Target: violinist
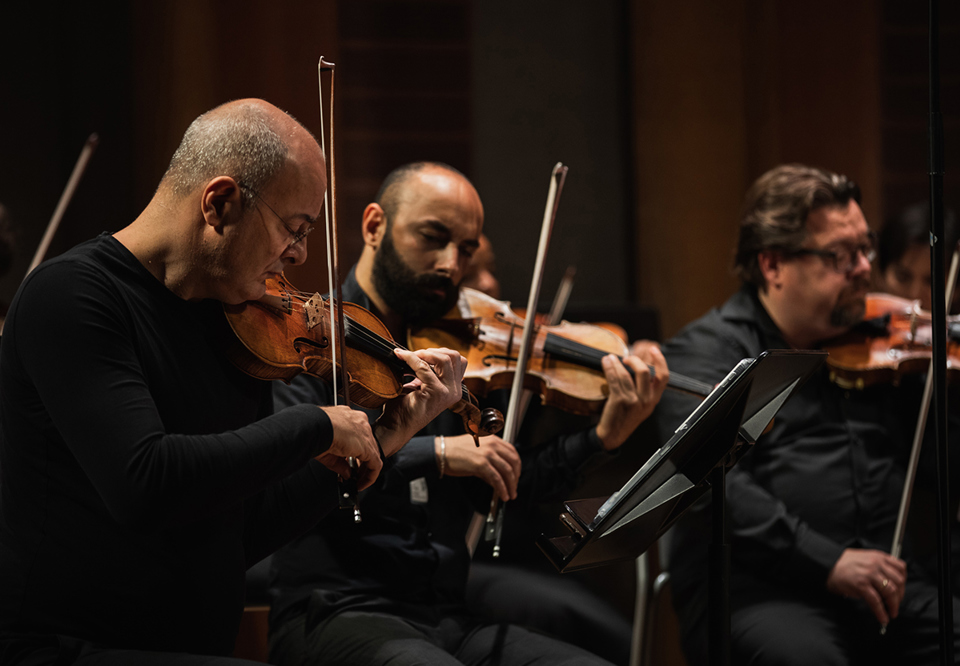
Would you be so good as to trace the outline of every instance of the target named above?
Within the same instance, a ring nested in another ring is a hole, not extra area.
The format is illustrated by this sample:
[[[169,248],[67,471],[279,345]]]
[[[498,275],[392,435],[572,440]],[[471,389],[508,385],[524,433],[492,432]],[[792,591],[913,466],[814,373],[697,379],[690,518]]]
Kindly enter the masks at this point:
[[[496,273],[496,258],[491,241],[485,234],[480,234],[479,245],[470,258],[466,271],[460,286],[475,289],[494,298],[500,298],[500,285]]]
[[[11,305],[0,349],[4,371],[0,381],[0,658],[4,666],[24,664],[246,664],[231,657],[243,604],[244,570],[308,527],[337,504],[337,472],[345,472],[347,455],[360,462],[359,486],[373,482],[383,465],[374,432],[385,454],[393,453],[421,426],[460,397],[463,358],[443,349],[400,354],[419,380],[397,408],[406,421],[374,425],[350,408],[305,405],[273,413],[270,385],[243,374],[225,358],[222,335],[229,334],[222,306],[262,296],[267,278],[306,259],[306,236],[321,210],[325,187],[324,157],[312,135],[291,117],[263,100],[239,100],[213,109],[191,123],[151,201],[134,221],[116,233],[105,233],[38,267],[25,279]]]
[[[899,386],[877,385],[858,391],[831,384],[826,369],[806,383],[779,411],[772,428],[728,473],[726,487],[732,546],[730,590],[732,663],[771,664],[939,664],[936,578],[916,561],[906,543],[903,560],[889,555],[920,398],[920,382],[906,377]],[[800,164],[778,166],[761,176],[748,191],[741,214],[735,266],[743,287],[725,303],[686,327],[663,347],[672,370],[713,383],[740,360],[774,348],[812,349],[857,325],[864,315],[875,244],[859,204],[859,188],[842,175]],[[708,511],[701,505],[680,519],[670,539],[670,567],[683,644],[691,666],[707,663],[706,624]],[[657,413],[663,439],[693,410],[689,400],[666,395]]]
[[[931,308],[930,224],[929,203],[917,203],[907,207],[888,220],[880,231],[878,241],[874,288],[878,291],[913,300],[919,300],[922,309],[929,312]],[[945,209],[944,214],[944,226],[945,238],[942,246],[947,250],[947,263],[957,240],[957,218],[951,209]]]
[[[627,357],[635,378],[613,357],[604,364],[612,386],[607,416],[617,423],[568,434],[522,453],[496,436],[481,438],[478,449],[457,420],[442,415],[387,463],[377,482],[359,496],[364,518],[358,525],[348,515],[331,514],[316,529],[276,554],[271,624],[271,662],[278,664],[522,664],[605,664],[609,662],[553,637],[510,624],[485,623],[464,605],[464,592],[471,558],[464,538],[474,513],[489,510],[491,486],[501,500],[529,499],[554,493],[562,499],[589,458],[620,445],[632,429],[651,412],[665,385],[667,369],[656,347],[643,347],[641,358]],[[428,324],[457,306],[460,285],[471,256],[479,246],[484,210],[474,186],[454,168],[439,163],[414,163],[390,173],[360,221],[365,249],[343,285],[344,298],[372,310],[400,341],[406,338],[407,328]],[[288,386],[277,384],[274,394],[280,404],[321,401],[330,389],[318,380],[300,376]],[[657,368],[653,378],[644,361]]]

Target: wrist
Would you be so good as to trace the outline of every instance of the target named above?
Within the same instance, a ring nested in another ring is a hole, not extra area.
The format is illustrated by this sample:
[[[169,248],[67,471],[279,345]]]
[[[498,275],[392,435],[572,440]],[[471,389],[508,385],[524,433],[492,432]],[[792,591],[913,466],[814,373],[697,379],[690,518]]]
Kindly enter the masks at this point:
[[[612,433],[609,429],[603,427],[602,424],[598,424],[593,430],[596,440],[604,451],[610,451],[617,448],[620,444],[620,442],[615,442]]]
[[[381,456],[390,457],[401,448],[406,441],[398,441],[400,438],[395,430],[384,426],[378,422],[374,423],[371,429],[374,437],[380,448]]]

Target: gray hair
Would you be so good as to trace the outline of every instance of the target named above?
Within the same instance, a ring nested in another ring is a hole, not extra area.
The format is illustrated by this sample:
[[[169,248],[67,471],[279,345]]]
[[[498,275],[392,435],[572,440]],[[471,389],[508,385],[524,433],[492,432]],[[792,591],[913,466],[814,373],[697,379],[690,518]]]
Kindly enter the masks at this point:
[[[258,192],[282,169],[288,154],[288,147],[274,127],[274,123],[263,110],[252,104],[244,104],[224,112],[218,107],[200,116],[190,124],[173,156],[162,181],[168,184],[176,196],[185,196],[213,178],[223,175],[232,177],[244,186],[241,190],[243,207],[248,207],[253,202],[253,190]]]

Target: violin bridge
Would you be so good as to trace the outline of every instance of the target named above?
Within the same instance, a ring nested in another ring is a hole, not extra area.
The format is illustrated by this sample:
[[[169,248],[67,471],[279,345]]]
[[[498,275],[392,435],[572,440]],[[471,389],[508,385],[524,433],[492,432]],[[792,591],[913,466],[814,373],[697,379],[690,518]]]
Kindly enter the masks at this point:
[[[317,293],[313,293],[315,294],[302,305],[307,318],[307,329],[311,330],[322,322],[323,298]]]

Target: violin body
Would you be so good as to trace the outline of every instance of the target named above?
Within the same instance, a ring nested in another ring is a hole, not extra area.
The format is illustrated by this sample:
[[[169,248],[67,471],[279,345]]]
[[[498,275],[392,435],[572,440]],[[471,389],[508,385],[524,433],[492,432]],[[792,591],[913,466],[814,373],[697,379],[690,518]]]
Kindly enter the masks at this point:
[[[923,373],[928,370],[932,355],[932,329],[930,313],[920,309],[919,301],[880,293],[869,293],[866,298],[865,320],[880,320],[881,325],[874,329],[861,326],[825,344],[823,348],[830,353],[826,361],[831,380],[843,388],[862,389],[875,384],[886,383],[898,385],[903,375]],[[960,342],[951,323],[947,354],[947,376],[951,381],[956,378],[960,369]]]
[[[282,278],[267,280],[267,294],[258,301],[251,301],[237,305],[223,305],[227,319],[235,335],[228,347],[229,358],[244,372],[260,379],[289,381],[301,373],[320,377],[328,381],[332,379],[334,368],[331,349],[331,328],[329,303],[315,295],[306,300]],[[401,394],[401,384],[398,378],[396,364],[390,365],[387,361],[375,358],[348,343],[343,350],[349,379],[351,401],[366,408],[376,408]],[[344,316],[386,339],[391,337],[385,326],[370,311],[351,303],[344,303]]]
[[[260,379],[289,381],[302,372],[331,382],[336,367],[333,360],[329,303],[316,293],[308,297],[291,286],[284,278],[267,280],[267,291],[261,299],[237,305],[224,305],[225,314],[234,334],[228,338],[227,353],[232,362],[249,375]],[[385,402],[402,395],[402,376],[412,374],[410,368],[393,353],[397,346],[385,325],[373,314],[359,305],[346,302],[342,304],[346,338],[342,347],[351,403],[370,409],[380,408]],[[462,417],[467,431],[477,437],[496,433],[503,425],[502,415],[495,409],[480,410],[474,397],[464,385],[462,399],[449,409]]]
[[[620,325],[610,322],[598,322],[591,322],[587,325],[605,329],[616,335],[626,344],[630,344],[626,330]],[[535,323],[538,325],[550,325],[550,318],[549,314],[537,312],[535,316]],[[514,313],[521,319],[525,319],[526,315],[526,308],[511,308]]]
[[[609,394],[609,389],[599,360],[609,352],[622,357],[628,353],[627,345],[618,335],[606,329],[589,324],[575,324],[565,321],[555,326],[539,325],[531,341],[532,349],[522,385],[541,396],[544,403],[572,413],[586,415],[600,412]],[[444,346],[460,352],[469,362],[463,382],[473,394],[484,396],[491,390],[510,388],[517,367],[516,363],[525,320],[516,314],[508,304],[468,287],[461,290],[460,311],[461,319],[445,318],[410,334],[409,345],[413,348]]]

